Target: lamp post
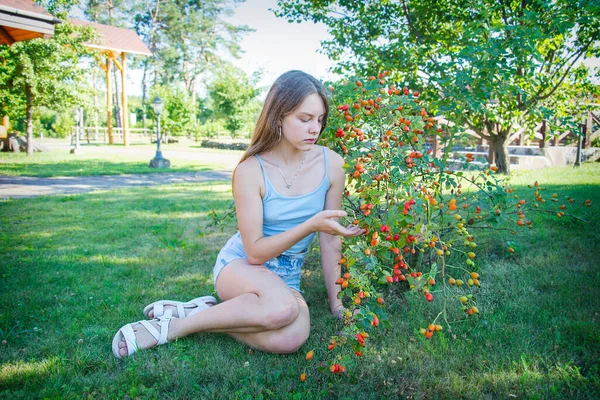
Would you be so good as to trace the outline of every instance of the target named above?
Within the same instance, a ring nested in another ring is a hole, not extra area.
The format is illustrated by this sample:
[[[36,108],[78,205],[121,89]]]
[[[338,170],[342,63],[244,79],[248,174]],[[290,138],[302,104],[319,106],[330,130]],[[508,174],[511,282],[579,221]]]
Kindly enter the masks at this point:
[[[170,168],[170,160],[163,158],[161,150],[161,138],[160,119],[160,115],[163,113],[164,103],[161,98],[157,96],[153,101],[152,105],[154,112],[157,117],[157,148],[155,156],[150,162],[149,166],[152,168]]]
[[[81,121],[83,117],[83,108],[75,108],[73,115],[74,120],[76,124],[75,127],[75,147],[69,152],[72,154],[82,154],[83,152],[80,146],[80,133]]]

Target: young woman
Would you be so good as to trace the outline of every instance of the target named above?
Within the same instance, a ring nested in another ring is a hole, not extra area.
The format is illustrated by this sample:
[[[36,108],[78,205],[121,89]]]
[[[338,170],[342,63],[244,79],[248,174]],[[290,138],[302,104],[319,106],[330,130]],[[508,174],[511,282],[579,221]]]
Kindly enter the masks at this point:
[[[342,227],[337,220],[347,214],[340,210],[345,182],[342,157],[328,149],[315,144],[326,125],[329,109],[324,87],[313,77],[300,71],[289,71],[278,78],[269,91],[249,147],[234,172],[233,187],[239,231],[230,239],[219,254],[213,271],[216,290],[222,302],[215,305],[216,301],[212,296],[201,297],[186,303],[164,300],[150,304],[143,310],[146,317],[155,319],[124,325],[113,338],[113,353],[119,358],[198,332],[227,332],[237,340],[257,349],[275,353],[291,353],[299,349],[308,337],[310,328],[309,311],[300,290],[301,266],[315,233],[319,232],[322,268],[332,314],[339,317],[343,307],[337,296],[340,288],[334,283],[340,275],[340,236],[350,237],[362,234],[363,230],[353,226]]]

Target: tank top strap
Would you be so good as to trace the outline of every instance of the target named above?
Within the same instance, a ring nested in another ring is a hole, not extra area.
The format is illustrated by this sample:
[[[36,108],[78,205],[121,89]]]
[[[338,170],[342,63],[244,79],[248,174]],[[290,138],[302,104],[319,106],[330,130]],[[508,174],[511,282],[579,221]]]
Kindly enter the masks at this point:
[[[263,177],[265,185],[265,196],[263,200],[267,198],[268,198],[271,193],[271,183],[267,176],[265,166],[264,166],[262,158],[257,154],[254,156],[258,159],[263,175]]]
[[[325,175],[328,176],[328,156],[327,147],[323,146],[324,163],[325,167]]]

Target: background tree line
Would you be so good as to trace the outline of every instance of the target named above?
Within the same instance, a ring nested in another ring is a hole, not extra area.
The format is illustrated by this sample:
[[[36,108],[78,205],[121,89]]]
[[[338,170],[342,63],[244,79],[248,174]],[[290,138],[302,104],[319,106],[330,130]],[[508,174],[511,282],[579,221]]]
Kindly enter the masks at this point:
[[[50,40],[38,39],[17,43],[12,46],[0,46],[0,58],[5,62],[0,67],[0,111],[11,118],[13,127],[31,134],[65,137],[73,124],[72,109],[76,106],[84,106],[87,117],[86,125],[106,124],[106,116],[103,109],[104,79],[97,77],[99,68],[93,57],[92,51],[84,46],[85,41],[94,40],[93,30],[75,27],[68,23],[68,18],[83,13],[86,20],[135,30],[152,53],[151,57],[135,56],[129,66],[142,74],[141,97],[131,96],[129,111],[136,114],[137,127],[153,127],[152,99],[158,95],[165,101],[165,112],[162,118],[166,133],[173,135],[210,135],[225,131],[234,136],[249,133],[260,106],[257,96],[262,92],[257,86],[260,72],[249,76],[231,64],[230,59],[239,57],[242,50],[239,45],[242,36],[252,30],[246,26],[238,26],[227,22],[226,18],[232,15],[239,0],[38,0],[38,4],[65,22],[57,26],[56,33]],[[32,87],[36,97],[35,102],[30,101],[31,91],[26,84],[18,84],[28,79],[37,81]],[[121,108],[119,90],[113,90],[115,111]],[[120,78],[113,67],[113,84],[119,89]],[[119,112],[113,112],[116,127],[121,125]],[[39,48],[51,48],[52,60]],[[64,47],[65,40],[75,46]],[[81,32],[73,37],[73,31]]]
[[[507,145],[508,138],[519,126],[530,127],[544,118],[554,130],[577,129],[582,113],[589,105],[587,100],[598,94],[598,86],[593,84],[590,77],[599,73],[581,63],[583,59],[600,56],[600,2],[592,0],[453,0],[431,1],[408,0],[392,1],[370,0],[359,1],[349,0],[281,0],[276,14],[290,22],[306,20],[326,24],[332,39],[323,43],[324,52],[337,63],[337,71],[346,75],[374,75],[383,70],[391,70],[397,80],[420,91],[433,107],[428,112],[443,114],[450,120],[469,127],[491,143],[494,149],[495,161],[501,172],[509,172]]]

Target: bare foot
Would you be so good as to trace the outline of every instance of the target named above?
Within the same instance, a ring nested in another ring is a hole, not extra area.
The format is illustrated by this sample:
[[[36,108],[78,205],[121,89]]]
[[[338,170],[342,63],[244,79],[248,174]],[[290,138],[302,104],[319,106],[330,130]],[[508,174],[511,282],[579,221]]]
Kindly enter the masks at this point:
[[[198,306],[194,305],[188,305],[184,306],[184,315],[182,316],[179,315],[179,312],[177,307],[173,305],[164,305],[164,313],[171,309],[173,318],[181,318],[186,317],[193,311],[197,310]],[[153,319],[154,317],[154,307],[148,311],[148,318]],[[204,303],[209,307],[215,306],[215,303],[209,302]]]
[[[136,339],[137,349],[146,349],[154,347],[157,345],[158,341],[146,328],[142,323],[138,322],[131,325],[132,326]],[[121,357],[128,357],[128,352],[127,343],[124,337],[122,337],[119,343],[119,353]],[[174,320],[167,321],[163,319],[163,323],[170,323],[167,339],[170,343],[174,338],[172,327]],[[156,319],[157,320],[145,321],[149,323],[159,332],[161,331],[160,321]]]

